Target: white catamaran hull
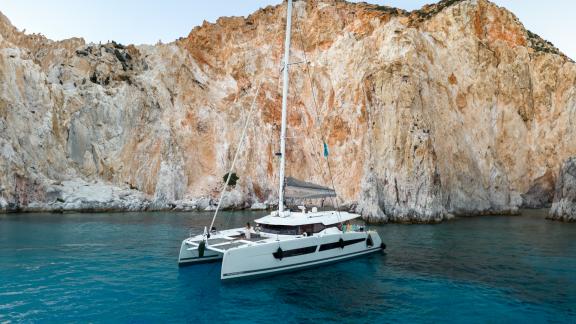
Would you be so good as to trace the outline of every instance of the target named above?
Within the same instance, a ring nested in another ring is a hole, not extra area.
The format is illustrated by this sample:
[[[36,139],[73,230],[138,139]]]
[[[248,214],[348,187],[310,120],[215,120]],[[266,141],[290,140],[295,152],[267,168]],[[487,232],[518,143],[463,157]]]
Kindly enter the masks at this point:
[[[216,252],[211,250],[205,249],[203,254],[200,257],[198,247],[193,245],[188,244],[186,240],[184,240],[181,245],[178,261],[179,265],[196,264],[203,263],[216,262],[221,260],[223,256],[222,253]]]
[[[379,251],[383,249],[382,241],[376,232],[353,232],[349,233],[304,237],[292,240],[272,242],[246,247],[231,249],[224,252],[221,273],[222,280],[243,278],[257,276],[262,276],[303,269],[357,257]],[[366,241],[369,235],[370,240]]]

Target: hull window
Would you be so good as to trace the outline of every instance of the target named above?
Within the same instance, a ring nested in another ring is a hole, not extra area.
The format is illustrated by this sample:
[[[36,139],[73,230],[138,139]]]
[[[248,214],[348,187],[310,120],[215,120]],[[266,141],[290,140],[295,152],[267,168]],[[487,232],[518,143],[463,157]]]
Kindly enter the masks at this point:
[[[290,257],[302,255],[314,253],[316,251],[317,247],[316,245],[312,246],[301,248],[283,251],[280,247],[273,255],[276,259],[280,259]]]
[[[339,241],[332,243],[321,244],[319,251],[324,251],[337,248],[343,248],[346,246],[358,243],[363,242],[367,239],[365,238],[361,238],[359,239],[355,239],[343,241]]]

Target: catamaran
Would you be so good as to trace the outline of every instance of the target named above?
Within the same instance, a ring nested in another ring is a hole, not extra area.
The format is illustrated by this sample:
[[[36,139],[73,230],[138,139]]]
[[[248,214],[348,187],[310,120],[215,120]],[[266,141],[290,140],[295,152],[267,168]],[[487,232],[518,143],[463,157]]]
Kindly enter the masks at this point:
[[[314,207],[308,210],[302,205],[297,212],[284,208],[285,198],[298,199],[316,199],[336,196],[335,189],[285,176],[286,128],[291,34],[292,0],[287,1],[287,18],[283,68],[283,88],[280,143],[279,190],[278,210],[266,216],[255,220],[256,225],[253,229],[247,228],[239,228],[220,230],[214,229],[214,223],[232,173],[229,172],[210,226],[204,228],[203,234],[190,237],[182,241],[178,261],[179,265],[194,264],[221,261],[221,279],[226,280],[268,275],[318,266],[369,254],[383,250],[385,246],[377,232],[368,230],[362,225],[350,225],[350,221],[358,218],[362,215],[336,210],[320,211]],[[230,169],[232,171],[246,131],[247,122],[241,134],[240,143]],[[254,101],[247,120],[254,108]],[[324,143],[325,155],[328,147]],[[259,85],[254,100],[259,92]]]

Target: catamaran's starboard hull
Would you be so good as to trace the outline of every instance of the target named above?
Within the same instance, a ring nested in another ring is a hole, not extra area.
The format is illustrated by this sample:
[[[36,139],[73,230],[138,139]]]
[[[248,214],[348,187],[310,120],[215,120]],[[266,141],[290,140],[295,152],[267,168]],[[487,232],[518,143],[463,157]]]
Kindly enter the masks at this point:
[[[223,256],[221,275],[222,280],[244,279],[274,275],[279,273],[295,271],[324,265],[370,254],[375,252],[382,251],[383,245],[379,235],[374,232],[352,232],[350,233],[307,237],[294,240],[277,242],[226,251]]]
[[[310,269],[320,267],[338,262],[342,262],[348,260],[365,256],[370,255],[376,252],[383,251],[381,247],[370,250],[339,258],[320,260],[319,261],[301,265],[279,269],[264,270],[242,275],[232,275],[225,277],[221,277],[221,280],[228,282],[233,282],[237,281],[248,280],[265,277],[270,277],[276,275]]]

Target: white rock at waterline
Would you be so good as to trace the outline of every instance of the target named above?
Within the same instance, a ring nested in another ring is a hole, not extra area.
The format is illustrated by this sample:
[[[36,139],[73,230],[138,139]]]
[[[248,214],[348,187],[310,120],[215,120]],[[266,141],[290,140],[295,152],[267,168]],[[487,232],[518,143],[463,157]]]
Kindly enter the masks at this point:
[[[264,203],[255,203],[251,205],[250,209],[253,210],[264,210],[268,209],[268,205]]]

